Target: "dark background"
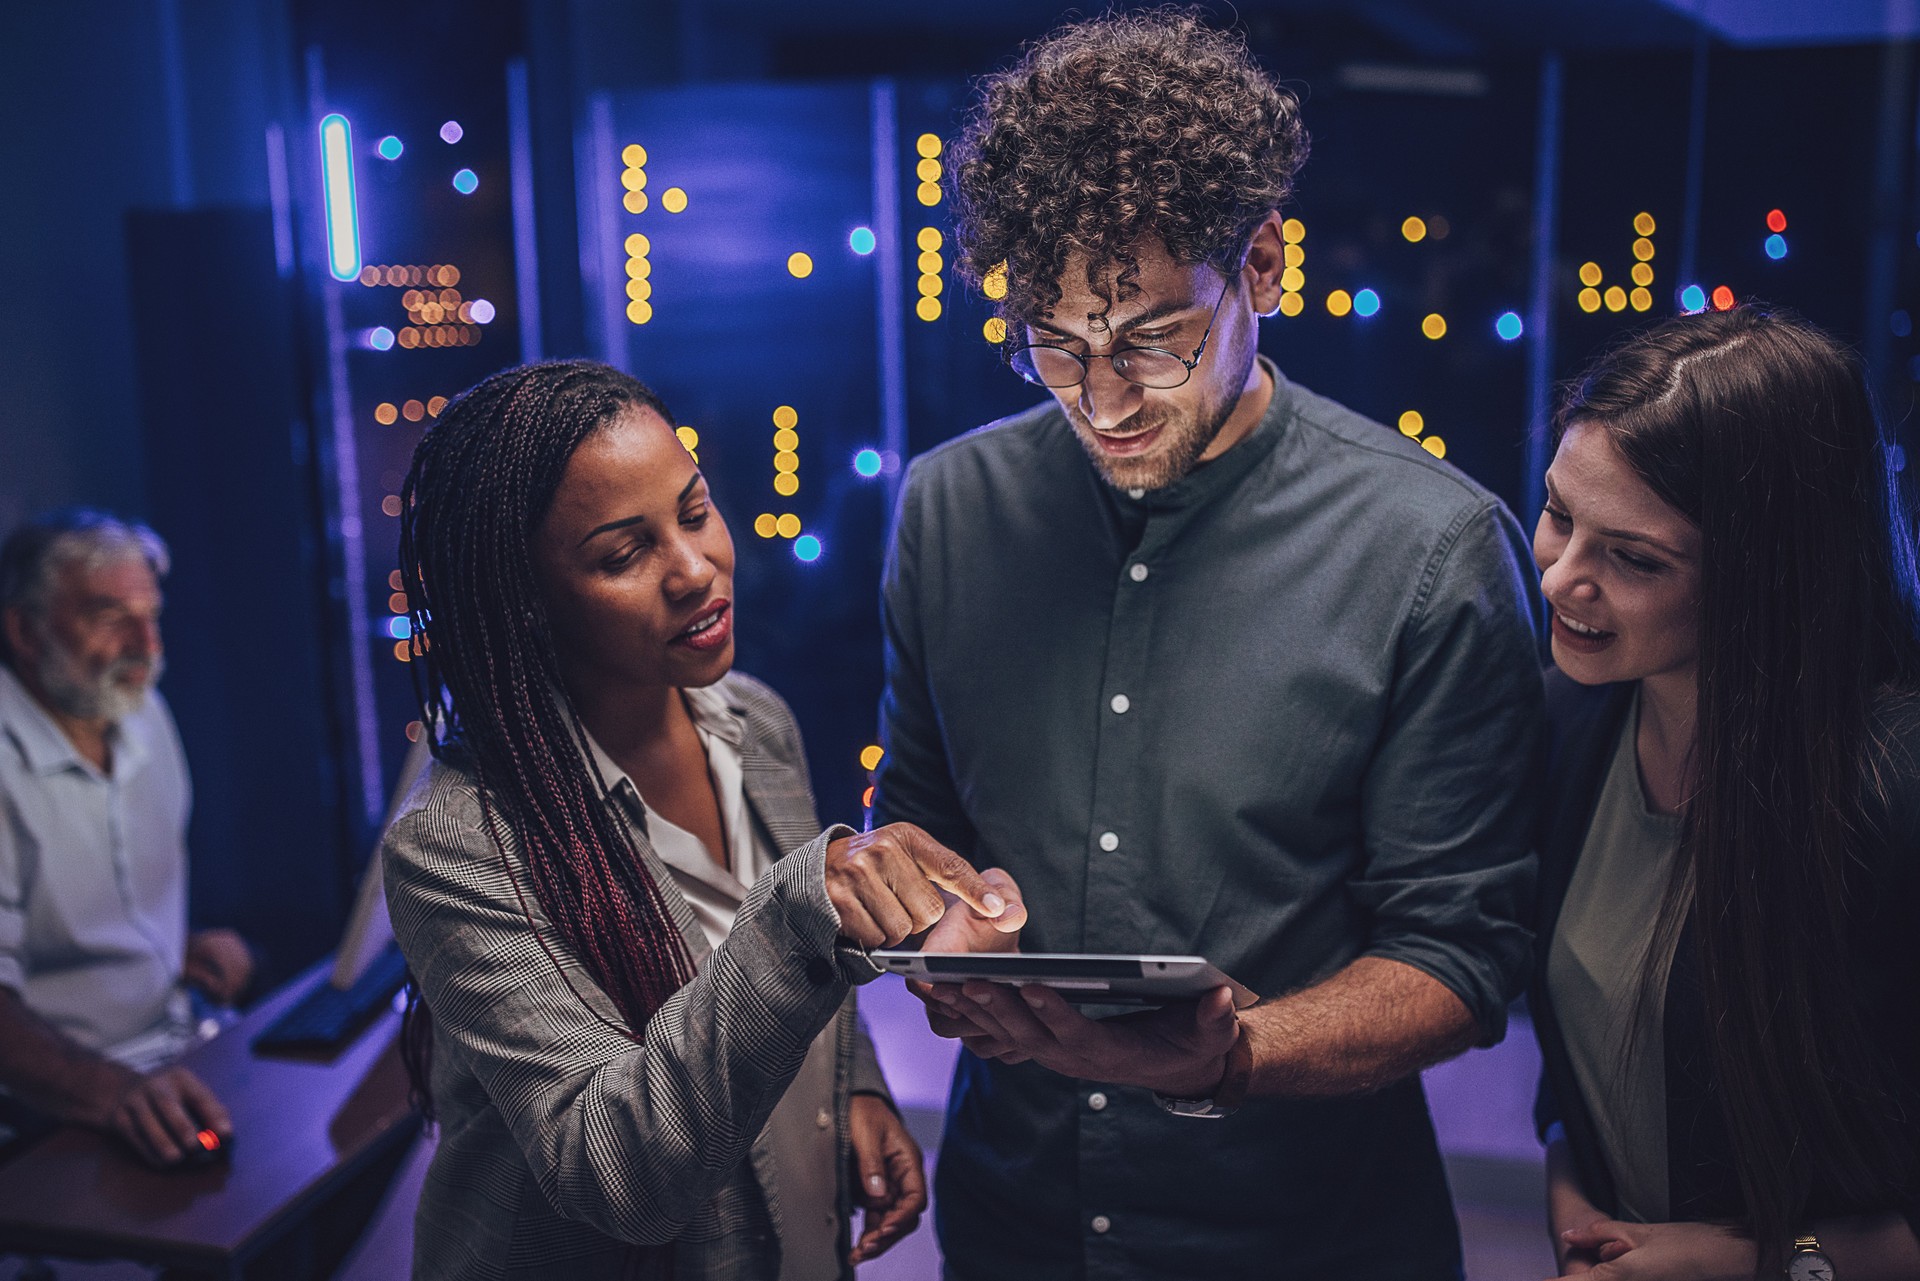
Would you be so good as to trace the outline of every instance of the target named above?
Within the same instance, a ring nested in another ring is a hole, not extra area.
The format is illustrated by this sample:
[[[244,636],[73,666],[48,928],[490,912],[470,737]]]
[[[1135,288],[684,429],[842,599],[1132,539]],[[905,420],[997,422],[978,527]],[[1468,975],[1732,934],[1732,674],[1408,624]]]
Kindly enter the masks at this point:
[[[173,544],[166,686],[195,770],[194,909],[198,922],[239,924],[282,975],[331,947],[414,720],[390,596],[396,523],[386,510],[432,403],[517,360],[578,354],[612,360],[655,385],[691,429],[740,549],[741,663],[789,696],[808,736],[823,817],[858,821],[880,676],[874,594],[900,460],[1031,401],[981,334],[987,309],[942,268],[937,319],[917,316],[920,228],[946,229],[945,206],[918,202],[916,138],[950,138],[971,83],[1061,16],[1048,6],[985,0],[953,5],[384,0],[79,0],[0,6],[0,272],[0,528],[60,503],[89,502],[147,519]],[[1262,345],[1294,378],[1390,424],[1415,409],[1451,460],[1535,516],[1543,418],[1554,385],[1625,328],[1673,313],[1687,284],[1793,306],[1861,348],[1890,421],[1906,436],[1915,390],[1915,37],[1870,3],[1440,0],[1346,4],[1245,0],[1224,15],[1301,95],[1314,146],[1291,213],[1306,226],[1302,314],[1268,321]],[[327,272],[316,128],[334,110],[352,122],[361,250],[382,283],[336,283]],[[458,268],[460,301],[494,308],[459,347],[376,349],[373,335],[409,324],[389,268]],[[1626,287],[1638,213],[1656,221],[1650,310],[1581,309],[1580,266]],[[773,493],[772,413],[785,405],[798,415],[799,492]],[[648,321],[627,319],[628,235],[648,237]],[[792,513],[821,545],[816,561],[753,531],[757,516]],[[647,147],[647,210],[622,207],[622,148]],[[1382,299],[1375,317],[1330,315],[1328,294],[1367,288]],[[1784,259],[1763,251],[1771,209],[1788,216]],[[877,477],[853,470],[860,448],[887,458]],[[1505,311],[1525,322],[1517,342],[1495,336]],[[876,233],[871,255],[848,246],[855,226]],[[1432,228],[1417,244],[1400,231],[1410,215]],[[1446,338],[1421,335],[1428,313],[1446,317]],[[686,190],[686,212],[667,213],[662,193]],[[387,134],[405,144],[397,161],[374,150]],[[470,196],[450,185],[461,167],[479,179]]]

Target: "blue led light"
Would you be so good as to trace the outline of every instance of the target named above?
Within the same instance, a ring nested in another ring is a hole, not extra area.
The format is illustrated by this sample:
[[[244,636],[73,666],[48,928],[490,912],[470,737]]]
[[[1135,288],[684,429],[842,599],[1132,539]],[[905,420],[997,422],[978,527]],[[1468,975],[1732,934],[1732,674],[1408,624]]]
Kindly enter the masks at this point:
[[[1525,330],[1522,319],[1516,312],[1507,311],[1498,318],[1495,325],[1496,332],[1501,339],[1511,341],[1519,339]]]
[[[390,161],[398,159],[403,153],[404,145],[397,136],[389,135],[380,140],[377,146],[377,152],[383,158]]]
[[[1690,313],[1699,312],[1705,309],[1707,305],[1707,295],[1702,286],[1695,284],[1686,287],[1681,291],[1680,302],[1683,309]]]
[[[388,620],[387,629],[391,637],[402,640],[409,639],[412,634],[412,626],[410,618],[406,615],[394,616]]]
[[[482,324],[488,324],[494,319],[497,313],[494,305],[488,300],[482,298],[473,300],[469,308],[469,314],[475,323]]]
[[[1913,322],[1910,313],[1903,309],[1899,309],[1890,314],[1889,327],[1894,336],[1904,338],[1909,337],[1913,331]]]
[[[862,256],[870,254],[875,250],[877,243],[875,233],[867,226],[857,227],[850,233],[848,243],[853,252]]]
[[[1376,291],[1370,288],[1363,288],[1354,294],[1352,304],[1354,313],[1364,318],[1373,316],[1380,310],[1381,300]]]
[[[1771,259],[1778,260],[1787,256],[1788,250],[1787,243],[1783,235],[1776,233],[1768,236],[1764,244],[1765,251]]]
[[[880,474],[883,466],[883,460],[879,452],[870,448],[857,451],[853,461],[854,471],[863,478],[871,478]]]
[[[464,135],[463,127],[456,121],[448,120],[441,127],[438,132],[441,139],[449,145],[458,143]]]
[[[329,269],[336,280],[351,281],[358,277],[362,264],[358,231],[349,121],[342,115],[335,113],[325,117],[319,125]]]
[[[472,169],[462,168],[453,176],[452,185],[461,195],[469,195],[478,188],[479,179]]]
[[[802,562],[811,563],[818,560],[823,550],[821,541],[813,535],[802,535],[793,542],[793,555]]]
[[[368,336],[369,345],[375,350],[384,351],[391,349],[395,343],[395,333],[384,325],[373,329]]]

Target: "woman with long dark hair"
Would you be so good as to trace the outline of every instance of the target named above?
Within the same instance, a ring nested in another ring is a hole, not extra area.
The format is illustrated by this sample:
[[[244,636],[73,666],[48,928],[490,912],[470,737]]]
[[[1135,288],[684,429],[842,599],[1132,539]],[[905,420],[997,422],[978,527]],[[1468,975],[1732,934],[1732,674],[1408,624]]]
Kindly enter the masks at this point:
[[[1550,781],[1539,834],[1542,903],[1532,1007],[1545,1061],[1539,1116],[1549,1147],[1549,1215],[1562,1272],[1612,1278],[1920,1278],[1920,644],[1910,526],[1858,362],[1822,332],[1785,316],[1743,308],[1675,318],[1624,343],[1569,389],[1556,418],[1557,447],[1534,545],[1552,618]]]
[[[726,526],[657,396],[604,365],[566,361],[495,374],[454,401],[421,441],[404,488],[400,564],[413,627],[412,668],[434,760],[388,830],[382,850],[390,913],[422,1003],[409,1014],[409,1049],[441,1128],[416,1219],[417,1278],[838,1278],[909,1231],[926,1203],[919,1151],[892,1109],[850,991],[878,972],[863,953],[942,920],[944,887],[964,903],[935,937],[1016,928],[1024,918],[1010,879],[974,869],[912,827],[820,831],[797,727],[784,703],[764,685],[731,671],[733,550]],[[848,1227],[856,1171],[866,1230],[849,1252]]]

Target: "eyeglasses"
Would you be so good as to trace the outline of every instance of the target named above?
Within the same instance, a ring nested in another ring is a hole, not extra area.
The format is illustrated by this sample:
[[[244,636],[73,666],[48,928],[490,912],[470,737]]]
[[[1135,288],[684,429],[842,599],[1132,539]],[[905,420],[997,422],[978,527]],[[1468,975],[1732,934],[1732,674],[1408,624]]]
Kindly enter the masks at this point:
[[[1052,344],[1032,344],[1013,348],[1004,354],[1009,367],[1030,383],[1050,388],[1076,387],[1085,381],[1091,360],[1106,359],[1116,376],[1149,389],[1172,389],[1186,384],[1202,358],[1219,310],[1231,285],[1231,277],[1223,286],[1201,340],[1187,359],[1169,350],[1148,346],[1128,346],[1106,354],[1081,354]]]

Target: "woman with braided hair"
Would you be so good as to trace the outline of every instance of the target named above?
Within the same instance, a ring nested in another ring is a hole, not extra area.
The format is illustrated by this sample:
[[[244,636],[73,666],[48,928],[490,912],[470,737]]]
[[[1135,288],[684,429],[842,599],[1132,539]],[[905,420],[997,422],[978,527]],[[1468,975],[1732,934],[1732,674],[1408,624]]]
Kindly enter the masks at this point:
[[[600,364],[561,361],[497,373],[457,399],[422,439],[404,489],[400,561],[414,629],[413,673],[435,760],[402,807],[382,846],[389,908],[420,997],[409,1021],[410,1060],[442,1130],[417,1213],[414,1276],[432,1278],[836,1278],[912,1229],[925,1203],[920,1153],[893,1110],[853,1004],[852,986],[878,974],[863,952],[935,926],[939,948],[982,946],[1025,921],[1011,878],[985,873],[905,824],[863,834],[817,823],[799,734],[787,706],[765,685],[733,672],[732,541],[661,401],[638,381]],[[867,1216],[859,1243],[848,1251],[854,1175]]]

